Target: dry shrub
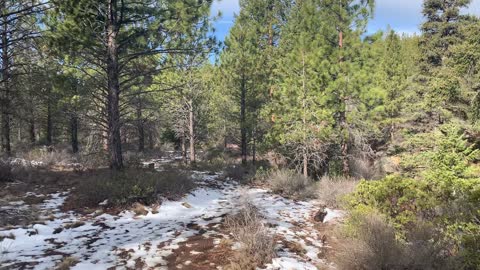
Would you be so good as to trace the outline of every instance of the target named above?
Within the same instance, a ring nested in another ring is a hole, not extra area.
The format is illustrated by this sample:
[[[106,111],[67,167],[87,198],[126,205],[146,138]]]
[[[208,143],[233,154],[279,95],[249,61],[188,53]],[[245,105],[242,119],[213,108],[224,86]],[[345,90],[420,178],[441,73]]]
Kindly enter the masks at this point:
[[[394,269],[399,264],[399,260],[402,260],[401,255],[401,250],[397,242],[394,229],[391,225],[386,223],[382,217],[378,215],[370,214],[362,217],[358,217],[358,223],[353,233],[353,237],[344,239],[343,244],[335,257],[336,262],[340,269],[350,270],[351,269],[367,270],[382,269]]]
[[[192,169],[205,172],[208,172],[212,174],[217,173],[224,171],[224,169],[228,167],[228,165],[224,160],[216,159],[217,160],[212,160],[207,162],[205,161],[198,161],[194,164],[190,164],[190,168],[187,169]]]
[[[257,208],[256,208],[250,203],[246,202],[239,212],[235,215],[227,217],[226,221],[225,221],[227,229],[229,230],[235,241],[241,244],[240,248],[233,257],[230,264],[225,268],[228,270],[253,270],[264,265],[272,260],[275,255],[275,247],[273,238],[269,233],[263,222],[263,219]]]
[[[271,172],[267,180],[273,192],[280,194],[284,196],[291,197],[297,199],[303,199],[314,198],[316,195],[316,191],[315,182],[311,179],[300,174],[294,171],[288,170],[279,170]]]
[[[21,157],[31,162],[41,163],[43,166],[62,165],[67,164],[76,163],[76,158],[68,151],[64,149],[60,150],[55,149],[46,147],[36,148],[22,154]]]
[[[317,185],[318,185],[318,191],[317,196],[323,203],[329,207],[334,208],[338,208],[341,206],[342,198],[346,195],[354,191],[358,181],[353,178],[337,177],[333,177],[325,176],[320,179]]]
[[[104,167],[108,167],[108,153],[104,151],[101,151],[97,152],[81,152],[78,157],[78,159],[79,163],[88,168],[92,168],[92,169]]]
[[[69,257],[65,257],[56,267],[56,270],[67,270],[72,269],[70,268],[74,266],[80,261],[74,257],[70,256]]]
[[[225,177],[241,182],[248,182],[252,175],[252,168],[239,165],[233,165],[225,168]]]
[[[148,214],[148,211],[144,205],[140,203],[134,203],[132,207],[132,210],[137,216],[146,215]]]
[[[446,244],[440,239],[435,236],[434,229],[425,225],[418,225],[413,228],[405,240],[400,241],[396,236],[394,227],[386,221],[384,217],[377,214],[370,213],[360,217],[357,216],[353,228],[350,228],[348,237],[342,239],[342,244],[334,258],[339,270],[349,270],[353,269],[364,270],[381,270],[385,269],[394,270],[414,269],[412,270],[456,269],[455,262],[444,256]]]
[[[67,224],[63,227],[66,229],[72,229],[80,227],[85,225],[85,222],[81,221],[75,221],[75,222]]]
[[[25,226],[33,223],[39,220],[39,213],[37,208],[35,207],[22,208],[18,207],[11,208],[0,208],[0,227],[13,226]]]
[[[170,199],[178,199],[192,190],[195,186],[194,182],[190,176],[184,173],[176,171],[164,171],[160,172],[143,169],[127,169],[123,171],[117,172],[106,170],[97,172],[83,177],[78,186],[74,191],[74,196],[71,196],[67,202],[68,208],[74,209],[78,207],[97,207],[101,202],[108,201],[108,206],[113,206],[126,207],[136,202],[148,205],[158,202],[163,197]]]
[[[13,180],[12,167],[10,163],[4,160],[0,159],[0,183],[3,182],[8,182]]]
[[[144,155],[143,153],[128,151],[123,154],[123,158],[125,163],[127,167],[134,168],[142,168],[143,166],[142,160],[144,159]]]

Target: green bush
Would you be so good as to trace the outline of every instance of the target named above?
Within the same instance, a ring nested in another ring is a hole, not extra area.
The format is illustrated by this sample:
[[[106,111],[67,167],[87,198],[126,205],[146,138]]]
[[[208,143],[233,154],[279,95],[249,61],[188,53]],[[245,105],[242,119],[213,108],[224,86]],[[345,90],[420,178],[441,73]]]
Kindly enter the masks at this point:
[[[370,210],[375,210],[386,216],[387,220],[393,224],[398,238],[410,242],[416,240],[408,237],[412,229],[420,223],[429,224],[435,232],[434,236],[449,244],[445,246],[443,252],[457,258],[461,258],[462,264],[462,269],[479,269],[480,255],[479,241],[480,237],[480,178],[476,175],[471,174],[474,163],[478,158],[478,152],[464,138],[459,129],[454,126],[447,125],[440,128],[440,132],[436,133],[436,145],[431,149],[412,156],[412,160],[425,164],[424,169],[413,174],[409,177],[398,175],[389,176],[380,181],[364,181],[359,184],[355,192],[347,198],[348,204],[351,212]]]

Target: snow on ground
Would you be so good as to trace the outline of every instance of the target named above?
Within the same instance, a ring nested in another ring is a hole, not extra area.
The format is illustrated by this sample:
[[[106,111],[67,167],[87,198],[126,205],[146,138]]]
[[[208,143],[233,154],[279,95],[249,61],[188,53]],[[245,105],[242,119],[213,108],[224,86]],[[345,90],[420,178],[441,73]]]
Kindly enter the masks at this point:
[[[14,235],[14,239],[6,238],[0,242],[0,269],[53,269],[65,257],[73,257],[80,262],[71,269],[107,269],[111,267],[118,269],[135,268],[140,259],[144,268],[167,269],[166,257],[179,247],[180,243],[197,234],[198,230],[188,225],[195,224],[203,228],[219,223],[224,215],[238,210],[242,198],[247,197],[261,211],[274,234],[281,235],[288,241],[299,243],[307,253],[302,257],[287,249],[278,252],[278,255],[266,269],[316,269],[315,264],[322,263],[318,256],[322,245],[317,231],[312,229],[313,223],[311,216],[319,209],[314,202],[295,202],[270,193],[266,190],[257,188],[245,188],[233,183],[221,182],[217,180],[218,176],[196,171],[194,175],[201,186],[180,201],[164,201],[157,212],[150,210],[147,215],[138,217],[126,210],[117,216],[99,213],[83,216],[71,212],[65,213],[59,210],[69,193],[60,193],[50,194],[50,198],[38,207],[43,215],[51,217],[43,224],[36,224],[27,228],[0,228],[0,236]],[[327,221],[340,217],[341,212],[328,210]],[[218,236],[218,232],[208,231],[202,235],[207,238]],[[11,202],[11,207],[25,207],[22,201]],[[221,239],[214,239],[214,243],[218,245]]]

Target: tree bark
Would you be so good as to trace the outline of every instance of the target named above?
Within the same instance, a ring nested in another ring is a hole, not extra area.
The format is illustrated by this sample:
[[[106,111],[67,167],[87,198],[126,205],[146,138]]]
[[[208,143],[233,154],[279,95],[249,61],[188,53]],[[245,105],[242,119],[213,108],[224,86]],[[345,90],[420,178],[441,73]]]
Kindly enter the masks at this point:
[[[33,109],[32,107],[30,114],[31,114],[29,120],[29,132],[30,142],[33,144],[37,143],[36,142],[35,124],[35,119],[33,111]]]
[[[138,140],[138,150],[139,152],[143,152],[145,149],[145,133],[143,116],[142,105],[142,104],[140,97],[137,106],[137,120]]]
[[[255,128],[253,133],[252,140],[252,163],[255,167],[256,163],[256,134],[257,136],[256,132],[256,128]]]
[[[76,115],[72,115],[70,120],[71,124],[71,140],[72,152],[74,153],[78,153],[79,149],[78,142],[78,118]]]
[[[17,138],[18,142],[20,142],[21,143],[23,139],[23,134],[22,130],[23,124],[23,120],[21,119],[18,120]]]
[[[303,135],[303,175],[308,178],[308,160],[307,149],[308,145],[307,138],[307,121],[306,117],[307,109],[306,97],[307,99],[306,78],[305,56],[305,54],[306,53],[302,52],[302,88],[303,92],[302,105],[302,113]]]
[[[339,123],[341,128],[341,156],[343,167],[343,175],[347,177],[350,175],[350,171],[348,153],[348,124],[346,118],[346,112],[347,108],[346,103],[346,96],[347,90],[346,92],[347,85],[345,85],[344,95],[340,97],[341,107],[339,119]],[[344,39],[343,33],[340,29],[338,37],[339,41],[339,49],[341,53],[343,48],[345,44],[343,43]],[[341,66],[344,60],[342,54],[340,54],[340,64]]]
[[[153,131],[150,129],[149,128],[148,135],[148,139],[149,149],[152,150],[153,150],[154,146],[153,135]]]
[[[187,158],[186,141],[186,135],[184,131],[182,131],[181,142],[182,159],[183,162],[186,163],[187,163]]]
[[[196,161],[195,142],[195,123],[193,101],[191,98],[188,103],[189,111],[189,137],[190,159],[190,163],[195,165]]]
[[[107,116],[108,128],[107,132],[109,153],[110,157],[110,169],[119,170],[124,167],[122,154],[121,129],[119,105],[120,93],[119,75],[118,50],[117,37],[119,29],[118,25],[117,0],[108,0],[108,15],[106,28],[107,32],[107,71],[108,85]]]
[[[240,114],[241,134],[241,152],[242,164],[246,165],[247,161],[247,135],[246,114],[246,81],[245,76],[246,75],[242,74],[241,83],[241,110]]]
[[[46,142],[48,146],[52,145],[53,141],[53,130],[52,111],[50,97],[48,97],[47,102],[47,114],[46,133]]]
[[[8,16],[3,17],[2,42],[1,55],[2,53],[2,65],[1,69],[3,84],[3,95],[0,96],[1,98],[0,103],[2,106],[1,114],[2,114],[1,120],[2,124],[1,130],[2,140],[2,150],[7,156],[11,156],[11,139],[10,134],[11,130],[10,121],[10,67],[10,59],[8,49],[9,51],[8,26]],[[0,9],[5,10],[6,6],[5,1],[1,1]]]

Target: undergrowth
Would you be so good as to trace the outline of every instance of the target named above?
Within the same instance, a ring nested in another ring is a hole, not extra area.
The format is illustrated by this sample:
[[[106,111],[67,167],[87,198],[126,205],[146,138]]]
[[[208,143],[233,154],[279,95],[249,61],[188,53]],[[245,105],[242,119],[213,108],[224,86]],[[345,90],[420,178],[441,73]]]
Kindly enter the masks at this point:
[[[110,206],[122,207],[129,206],[136,202],[148,205],[159,202],[162,198],[177,199],[184,195],[193,189],[195,185],[191,177],[187,174],[175,171],[164,171],[160,172],[142,169],[128,169],[126,170],[117,172],[111,171],[101,171],[83,178],[67,203],[71,208],[84,207],[97,207],[99,203],[106,202],[105,205]]]

